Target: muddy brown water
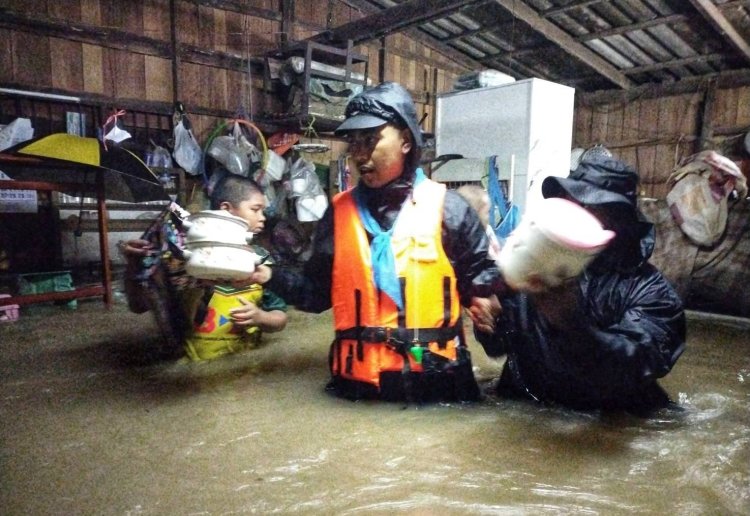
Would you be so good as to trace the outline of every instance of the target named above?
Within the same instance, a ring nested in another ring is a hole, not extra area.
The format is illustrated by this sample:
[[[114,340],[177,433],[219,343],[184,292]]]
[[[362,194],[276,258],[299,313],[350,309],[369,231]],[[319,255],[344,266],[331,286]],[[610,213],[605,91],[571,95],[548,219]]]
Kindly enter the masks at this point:
[[[750,514],[750,345],[747,326],[691,318],[687,351],[663,384],[684,409],[683,413],[661,413],[649,419],[575,412],[490,397],[474,405],[436,405],[419,407],[342,401],[325,394],[327,347],[331,333],[330,313],[315,315],[293,312],[287,331],[268,337],[260,349],[208,363],[188,364],[153,357],[154,329],[150,316],[129,314],[122,304],[107,312],[99,302],[89,301],[74,311],[59,306],[26,307],[17,323],[0,324],[0,513],[12,515],[41,514],[467,514]],[[473,349],[477,376],[485,387],[499,374],[501,362],[490,361],[476,345]]]

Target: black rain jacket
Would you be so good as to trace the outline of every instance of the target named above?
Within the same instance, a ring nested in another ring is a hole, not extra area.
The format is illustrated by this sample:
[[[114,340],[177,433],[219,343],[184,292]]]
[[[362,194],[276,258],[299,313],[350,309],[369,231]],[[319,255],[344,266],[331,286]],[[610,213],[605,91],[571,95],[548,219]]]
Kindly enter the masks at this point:
[[[623,410],[644,414],[669,404],[669,398],[655,380],[668,373],[684,349],[686,325],[682,302],[672,287],[659,271],[647,261],[653,251],[654,239],[653,226],[641,220],[633,225],[633,236],[606,250],[593,261],[577,279],[577,304],[573,321],[565,330],[553,329],[536,309],[531,295],[516,293],[500,297],[503,310],[495,334],[474,333],[489,356],[508,355],[497,387],[499,394],[527,398],[582,410],[599,409]]]
[[[482,225],[476,213],[460,195],[449,189],[445,197],[442,226],[442,242],[446,253],[456,273],[459,294],[463,305],[468,306],[474,296],[487,297],[493,294],[501,283],[500,275],[493,261],[488,258],[488,241]],[[318,313],[331,308],[331,293],[334,247],[333,205],[329,207],[316,227],[311,258],[307,261],[302,272],[275,266],[269,288],[281,295],[288,303],[303,311]],[[393,182],[377,190],[371,189],[360,183],[358,187],[363,190],[369,210],[384,230],[388,230],[393,225],[402,205],[413,189],[414,173],[406,173]]]

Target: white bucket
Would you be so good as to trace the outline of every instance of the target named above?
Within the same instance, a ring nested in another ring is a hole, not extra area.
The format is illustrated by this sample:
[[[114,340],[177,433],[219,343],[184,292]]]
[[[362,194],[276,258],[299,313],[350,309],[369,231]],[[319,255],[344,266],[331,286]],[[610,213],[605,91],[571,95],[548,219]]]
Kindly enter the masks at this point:
[[[507,283],[516,290],[533,291],[560,285],[565,280],[579,275],[598,253],[602,251],[616,234],[612,231],[603,229],[600,222],[593,215],[577,204],[560,198],[542,199],[533,211],[526,214],[519,225],[508,238],[500,253],[498,260],[499,266]]]

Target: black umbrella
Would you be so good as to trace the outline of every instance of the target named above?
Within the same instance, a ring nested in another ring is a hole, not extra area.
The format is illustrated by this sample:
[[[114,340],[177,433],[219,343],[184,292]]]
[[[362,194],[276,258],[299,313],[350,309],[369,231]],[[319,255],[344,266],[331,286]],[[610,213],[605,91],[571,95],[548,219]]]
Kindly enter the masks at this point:
[[[82,137],[63,133],[56,133],[23,142],[8,149],[3,152],[24,156],[33,156],[47,162],[56,162],[60,164],[59,168],[28,166],[13,168],[13,179],[19,181],[45,181],[65,183],[81,183],[89,186],[95,184],[96,174],[103,173],[105,195],[106,199],[129,202],[168,201],[169,197],[158,177],[150,169],[137,155],[111,142],[105,146],[99,139]],[[78,166],[61,166],[73,164]]]

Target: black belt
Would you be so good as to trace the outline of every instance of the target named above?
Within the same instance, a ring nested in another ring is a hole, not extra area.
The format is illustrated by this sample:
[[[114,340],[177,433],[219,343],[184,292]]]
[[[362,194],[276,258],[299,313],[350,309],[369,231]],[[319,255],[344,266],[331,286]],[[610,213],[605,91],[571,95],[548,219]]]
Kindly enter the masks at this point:
[[[360,340],[364,342],[380,343],[381,342],[412,343],[416,342],[425,343],[440,341],[447,341],[457,337],[459,332],[457,326],[443,328],[417,328],[363,327],[358,328],[354,327],[343,330],[336,330],[336,339],[345,339]]]

